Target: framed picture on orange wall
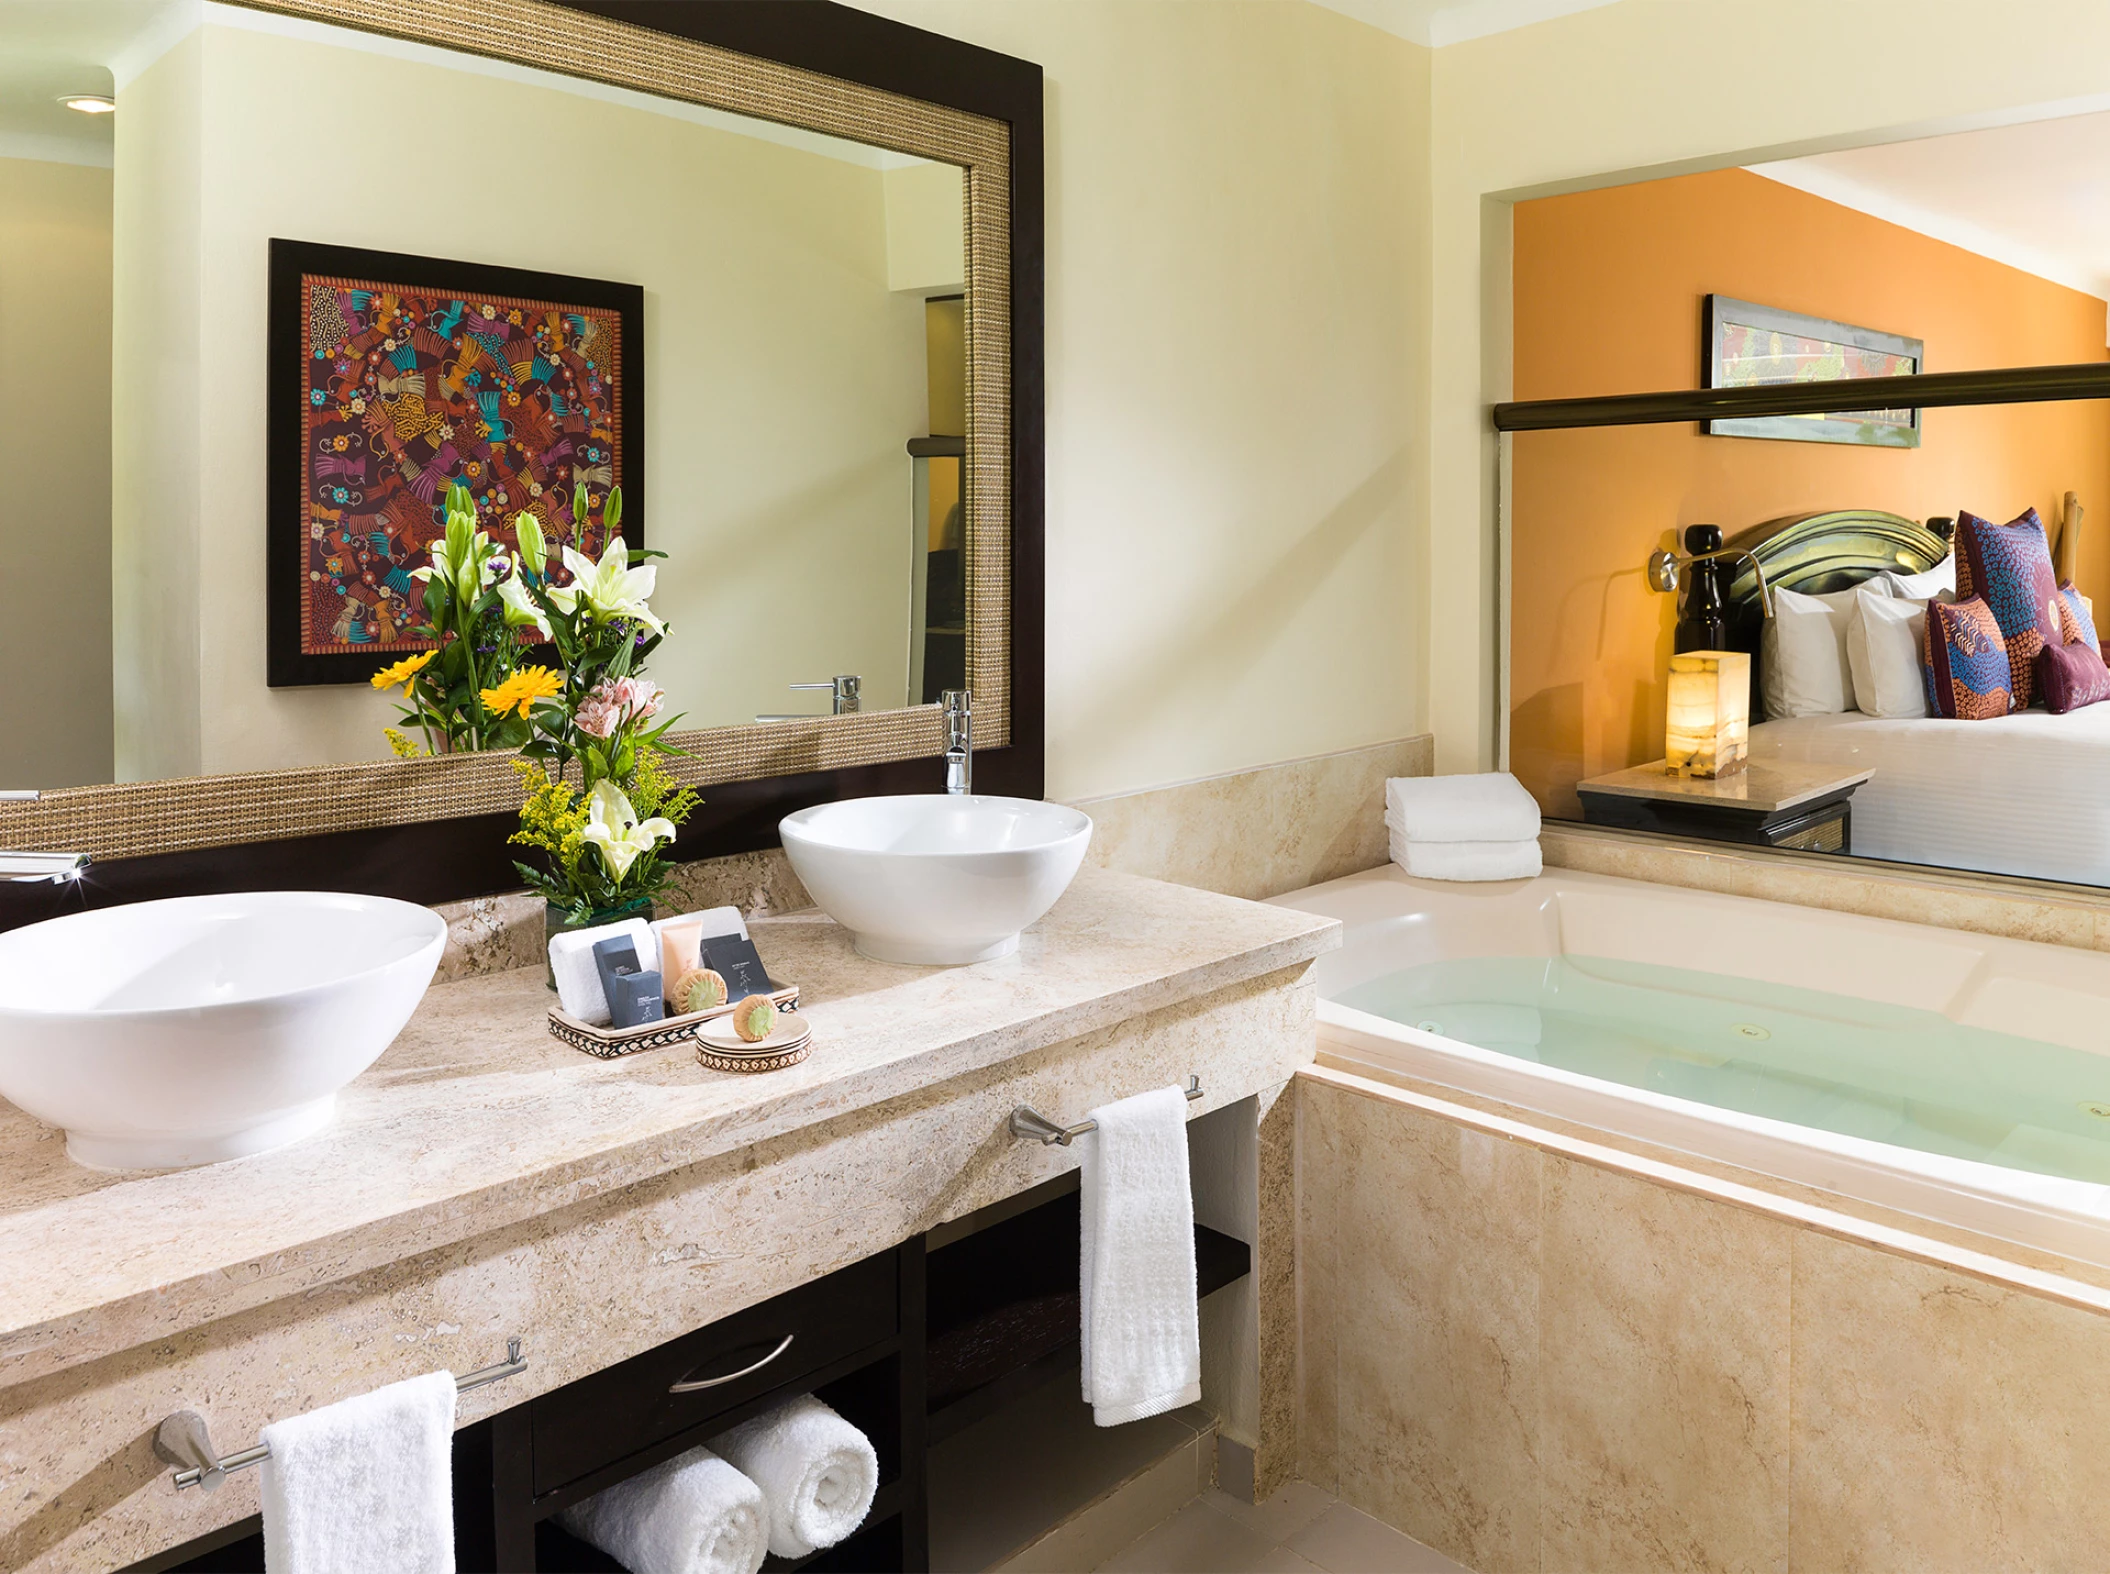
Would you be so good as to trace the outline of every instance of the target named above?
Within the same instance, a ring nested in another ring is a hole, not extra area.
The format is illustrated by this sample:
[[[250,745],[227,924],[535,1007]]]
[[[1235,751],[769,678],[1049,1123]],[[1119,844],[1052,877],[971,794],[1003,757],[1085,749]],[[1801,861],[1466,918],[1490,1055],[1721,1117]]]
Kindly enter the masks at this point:
[[[1917,375],[1923,370],[1923,341],[1709,293],[1705,298],[1707,388],[1726,388]],[[1920,412],[1914,407],[1710,421],[1703,424],[1708,435],[1904,448],[1920,446]]]

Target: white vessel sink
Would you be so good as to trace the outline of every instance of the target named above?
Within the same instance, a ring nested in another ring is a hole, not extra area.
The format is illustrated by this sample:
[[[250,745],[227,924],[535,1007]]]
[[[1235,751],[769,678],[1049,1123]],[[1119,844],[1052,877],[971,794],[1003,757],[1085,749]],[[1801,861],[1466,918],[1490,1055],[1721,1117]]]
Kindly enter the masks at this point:
[[[166,1169],[244,1156],[297,1140],[329,1123],[337,1091],[373,1063],[400,1032],[429,985],[445,945],[446,922],[429,909],[390,899],[326,893],[252,893],[153,901],[80,913],[0,934],[0,1093],[35,1118],[66,1130],[68,1154],[80,1163],[103,1169]]]
[[[1015,950],[1020,931],[1044,915],[1076,876],[1093,826],[1087,815],[1067,806],[1007,797],[964,795],[909,795],[846,800],[798,811],[781,821],[781,838],[794,869],[820,907],[851,931],[858,951],[884,961],[955,966],[991,959]]]

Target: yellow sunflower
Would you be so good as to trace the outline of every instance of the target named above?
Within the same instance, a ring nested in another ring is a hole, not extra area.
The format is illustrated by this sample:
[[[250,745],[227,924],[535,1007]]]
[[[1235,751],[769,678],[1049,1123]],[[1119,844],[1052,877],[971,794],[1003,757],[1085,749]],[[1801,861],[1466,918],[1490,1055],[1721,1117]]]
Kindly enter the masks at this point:
[[[414,656],[403,659],[375,674],[369,682],[378,690],[385,690],[400,685],[407,688],[416,675],[433,660],[438,652],[429,650]]]
[[[528,666],[517,670],[495,687],[481,690],[479,694],[486,709],[499,717],[514,711],[525,718],[535,701],[556,696],[562,691],[562,680],[556,672],[544,666]]]

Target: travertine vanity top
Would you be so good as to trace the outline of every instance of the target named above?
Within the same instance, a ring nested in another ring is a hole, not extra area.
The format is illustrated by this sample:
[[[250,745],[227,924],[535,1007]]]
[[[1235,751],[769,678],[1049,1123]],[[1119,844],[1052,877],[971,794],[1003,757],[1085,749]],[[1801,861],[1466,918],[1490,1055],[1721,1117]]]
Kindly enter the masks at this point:
[[[435,986],[391,1050],[341,1095],[338,1121],[319,1135],[277,1152],[186,1171],[126,1176],[90,1172],[65,1158],[62,1136],[0,1101],[0,1385],[10,1384],[579,1202],[725,1152],[892,1099],[1149,1011],[1306,961],[1339,943],[1334,920],[1091,869],[1008,958],[961,969],[903,967],[858,957],[843,930],[817,913],[755,922],[752,933],[771,972],[802,987],[815,1048],[801,1066],[757,1076],[709,1071],[681,1047],[601,1062],[547,1035],[544,974],[536,968]]]

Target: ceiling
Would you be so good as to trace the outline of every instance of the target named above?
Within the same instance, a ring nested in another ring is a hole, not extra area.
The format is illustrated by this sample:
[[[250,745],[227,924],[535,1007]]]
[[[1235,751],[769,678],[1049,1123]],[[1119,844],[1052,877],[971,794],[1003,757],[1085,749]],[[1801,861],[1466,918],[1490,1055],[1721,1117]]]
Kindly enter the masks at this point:
[[[2110,301],[2110,111],[2029,122],[1750,166],[1762,175]]]
[[[56,101],[63,94],[115,92],[111,64],[169,9],[169,0],[0,0],[0,156],[28,157],[63,162],[109,165],[113,143],[112,115],[90,116],[66,108]]]
[[[1616,2],[1612,0],[1315,0],[1320,5],[1424,46],[1438,47],[1498,33]]]

